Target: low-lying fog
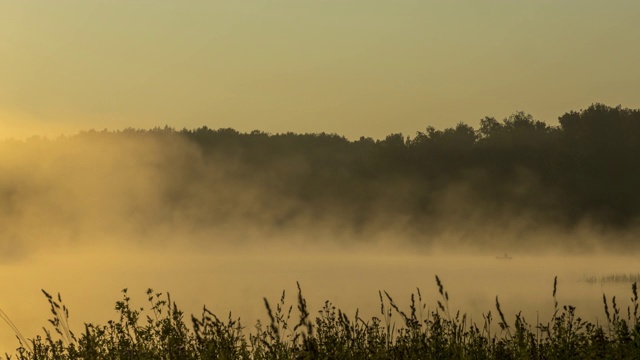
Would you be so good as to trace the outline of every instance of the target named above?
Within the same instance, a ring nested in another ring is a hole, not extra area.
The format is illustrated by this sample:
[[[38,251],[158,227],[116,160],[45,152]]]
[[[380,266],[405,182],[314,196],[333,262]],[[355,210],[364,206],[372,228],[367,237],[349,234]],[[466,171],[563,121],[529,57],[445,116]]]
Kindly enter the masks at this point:
[[[355,208],[336,205],[334,197],[324,201],[322,193],[306,204],[305,192],[289,196],[290,187],[300,178],[313,178],[312,166],[290,153],[277,169],[249,168],[227,157],[208,154],[176,136],[112,135],[106,134],[53,141],[37,140],[0,143],[0,281],[3,285],[0,307],[28,339],[40,334],[50,315],[48,305],[40,290],[59,293],[70,310],[71,330],[81,334],[85,322],[103,323],[117,317],[113,304],[121,298],[120,290],[127,287],[135,305],[146,306],[146,288],[169,293],[186,314],[199,314],[203,304],[223,318],[231,311],[250,331],[257,319],[266,320],[263,297],[274,303],[286,289],[289,304],[295,305],[297,280],[312,310],[318,310],[327,299],[352,316],[357,308],[364,319],[380,314],[378,290],[387,290],[400,305],[407,306],[412,292],[419,287],[431,310],[439,298],[434,278],[438,274],[450,296],[450,309],[468,313],[477,322],[486,311],[495,311],[495,295],[510,320],[521,309],[530,322],[547,319],[553,311],[553,278],[559,276],[558,303],[577,305],[580,317],[603,320],[602,293],[617,295],[623,308],[631,294],[629,284],[589,285],[583,277],[640,272],[640,264],[627,240],[605,254],[612,237],[634,238],[634,233],[607,235],[602,229],[592,232],[587,225],[574,232],[558,231],[541,223],[530,222],[523,210],[509,218],[509,209],[480,209],[460,183],[431,201],[441,205],[434,214],[445,214],[418,230],[409,228],[399,205],[415,185],[398,179],[397,186],[380,186],[379,198],[358,200],[367,205],[368,217],[363,221]],[[0,322],[0,352],[14,350],[18,344],[10,327]],[[506,251],[512,258],[498,260]]]

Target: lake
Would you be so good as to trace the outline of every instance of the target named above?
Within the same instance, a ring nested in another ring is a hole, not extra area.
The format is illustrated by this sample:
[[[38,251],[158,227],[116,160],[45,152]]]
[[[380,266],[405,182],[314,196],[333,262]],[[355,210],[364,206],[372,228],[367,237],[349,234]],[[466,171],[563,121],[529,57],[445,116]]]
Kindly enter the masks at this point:
[[[529,322],[548,321],[553,311],[552,293],[554,276],[558,276],[557,298],[560,305],[570,304],[576,306],[578,315],[593,321],[603,321],[602,292],[606,293],[609,299],[616,294],[625,313],[631,295],[630,284],[590,284],[584,281],[584,277],[611,274],[637,274],[640,270],[640,260],[634,256],[590,255],[573,256],[567,255],[526,256],[521,254],[510,254],[511,260],[497,259],[504,254],[482,255],[443,255],[406,249],[402,251],[325,248],[315,248],[291,250],[274,249],[265,244],[264,248],[257,246],[216,251],[212,248],[190,249],[162,246],[153,249],[130,246],[60,247],[44,252],[36,252],[18,260],[0,265],[0,280],[4,286],[0,306],[27,338],[41,333],[50,315],[48,304],[39,289],[44,289],[53,294],[61,293],[64,302],[70,310],[71,329],[77,333],[82,332],[84,322],[104,323],[109,319],[115,319],[114,302],[121,299],[120,289],[127,288],[135,306],[146,306],[146,288],[171,293],[171,297],[185,313],[189,323],[190,313],[199,314],[204,304],[220,317],[226,318],[230,310],[250,331],[257,319],[267,320],[263,297],[275,304],[285,289],[288,304],[294,305],[295,318],[296,280],[300,283],[313,315],[328,300],[351,316],[359,309],[362,317],[378,316],[380,307],[378,290],[386,290],[402,308],[407,309],[411,294],[418,286],[429,309],[435,309],[440,298],[434,277],[438,274],[450,296],[449,305],[452,313],[458,310],[468,313],[475,321],[481,322],[482,314],[490,310],[495,314],[495,296],[499,296],[502,309],[510,322],[521,309]],[[0,328],[0,351],[14,352],[18,341],[8,325],[1,323]]]

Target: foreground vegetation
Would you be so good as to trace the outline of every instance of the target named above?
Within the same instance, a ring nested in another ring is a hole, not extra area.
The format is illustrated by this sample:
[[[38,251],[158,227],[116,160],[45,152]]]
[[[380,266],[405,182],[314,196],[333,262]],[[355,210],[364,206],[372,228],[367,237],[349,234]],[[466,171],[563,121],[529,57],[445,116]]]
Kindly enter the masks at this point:
[[[60,296],[56,298],[43,291],[51,307],[52,317],[49,322],[54,331],[45,329],[44,335],[27,340],[4,315],[6,321],[16,332],[20,345],[14,355],[5,354],[7,359],[449,359],[640,359],[640,317],[638,313],[637,283],[632,284],[631,304],[624,312],[613,297],[610,301],[603,295],[607,324],[593,324],[578,317],[574,306],[559,306],[556,299],[557,277],[553,289],[555,312],[547,323],[531,324],[519,313],[515,315],[515,321],[509,323],[496,297],[496,313],[488,312],[480,325],[469,321],[464,313],[450,313],[448,302],[449,296],[440,280],[436,275],[439,297],[436,309],[428,310],[419,289],[412,297],[409,309],[402,310],[387,292],[380,292],[380,316],[365,320],[356,314],[352,319],[327,301],[313,320],[298,284],[297,317],[292,318],[293,306],[286,306],[284,292],[275,307],[265,299],[270,324],[258,322],[250,332],[233,318],[221,319],[205,307],[199,317],[191,316],[191,326],[187,325],[183,313],[168,295],[147,291],[150,308],[146,312],[132,308],[127,290],[123,290],[124,297],[114,306],[120,317],[104,325],[86,324],[83,334],[75,335],[68,326],[69,313]]]

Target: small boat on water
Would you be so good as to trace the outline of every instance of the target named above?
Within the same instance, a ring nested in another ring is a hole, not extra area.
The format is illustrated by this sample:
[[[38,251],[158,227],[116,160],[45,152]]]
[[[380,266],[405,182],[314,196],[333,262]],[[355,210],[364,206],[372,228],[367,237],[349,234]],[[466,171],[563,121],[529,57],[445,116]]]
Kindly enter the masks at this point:
[[[503,256],[497,256],[496,259],[503,260],[510,260],[513,258],[510,256],[506,253],[505,252]]]

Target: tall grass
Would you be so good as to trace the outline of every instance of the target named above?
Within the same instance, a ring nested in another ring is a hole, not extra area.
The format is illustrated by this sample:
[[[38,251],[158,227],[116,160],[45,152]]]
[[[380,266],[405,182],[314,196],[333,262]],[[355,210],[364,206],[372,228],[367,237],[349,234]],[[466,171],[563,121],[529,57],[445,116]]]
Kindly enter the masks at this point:
[[[14,354],[5,354],[6,359],[640,359],[640,324],[637,283],[632,284],[631,304],[623,311],[614,296],[610,301],[603,294],[603,303],[607,323],[595,324],[580,319],[574,306],[559,306],[556,298],[557,277],[553,286],[554,312],[549,321],[528,322],[520,312],[511,321],[503,312],[497,296],[495,314],[490,311],[484,314],[480,323],[471,322],[464,313],[450,311],[448,294],[440,278],[436,276],[438,291],[437,308],[428,309],[419,289],[412,295],[407,309],[402,309],[389,293],[380,291],[380,314],[365,320],[357,313],[351,318],[328,301],[313,318],[299,284],[295,312],[293,305],[288,305],[285,291],[275,304],[264,298],[269,323],[258,322],[249,331],[234,317],[220,318],[205,307],[197,317],[193,315],[189,321],[168,294],[147,290],[148,310],[132,308],[127,290],[123,290],[123,298],[114,305],[119,317],[104,324],[85,324],[83,332],[76,334],[69,329],[69,313],[60,296],[55,297],[43,291],[51,309],[51,319],[43,334],[28,339],[20,334],[4,313],[0,313],[16,332],[19,344]]]

